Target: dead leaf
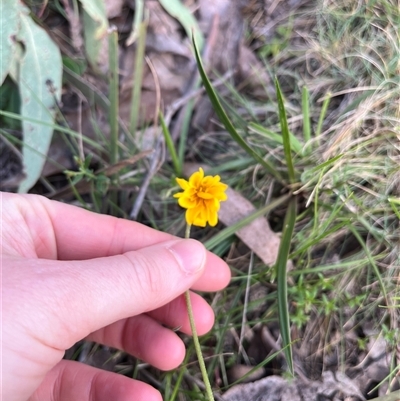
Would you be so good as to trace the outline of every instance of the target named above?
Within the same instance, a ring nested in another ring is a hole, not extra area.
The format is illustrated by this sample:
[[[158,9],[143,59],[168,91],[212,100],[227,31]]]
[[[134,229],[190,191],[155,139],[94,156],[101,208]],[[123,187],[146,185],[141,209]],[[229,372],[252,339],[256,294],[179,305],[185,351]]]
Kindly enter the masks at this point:
[[[265,264],[271,266],[275,264],[278,253],[280,242],[279,236],[271,230],[268,222],[264,217],[260,217],[245,227],[237,231],[236,234]],[[225,202],[221,203],[221,208],[219,214],[220,221],[226,225],[230,226],[246,217],[256,211],[254,205],[246,199],[239,193],[228,187],[227,194],[229,199]]]
[[[329,371],[323,373],[320,381],[314,381],[297,378],[290,381],[278,376],[270,376],[254,382],[253,383],[241,384],[234,386],[223,395],[223,401],[250,401],[254,400],[265,401],[298,401],[305,400],[309,401],[326,400],[355,400],[359,401],[365,399],[355,382],[344,374],[340,372],[333,373]]]

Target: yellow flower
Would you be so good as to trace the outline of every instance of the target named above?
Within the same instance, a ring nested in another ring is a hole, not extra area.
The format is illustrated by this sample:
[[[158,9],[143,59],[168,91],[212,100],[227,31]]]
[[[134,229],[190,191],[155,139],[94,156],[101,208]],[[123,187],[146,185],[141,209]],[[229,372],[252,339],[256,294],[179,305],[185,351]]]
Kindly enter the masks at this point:
[[[220,202],[227,199],[225,192],[228,186],[220,182],[220,176],[204,176],[203,168],[199,168],[199,170],[191,175],[188,181],[180,178],[175,179],[183,191],[173,195],[178,199],[179,205],[186,209],[185,217],[187,224],[205,227],[207,223],[214,227],[218,222],[218,213],[220,206]]]

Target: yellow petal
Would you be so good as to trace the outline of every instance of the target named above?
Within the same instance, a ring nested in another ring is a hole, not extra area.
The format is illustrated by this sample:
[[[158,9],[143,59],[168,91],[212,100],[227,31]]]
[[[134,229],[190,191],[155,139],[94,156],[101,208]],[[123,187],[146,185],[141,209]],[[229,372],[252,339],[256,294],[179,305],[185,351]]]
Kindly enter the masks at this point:
[[[199,220],[201,222],[205,220],[200,217],[201,212],[201,208],[197,207],[196,207],[194,208],[187,209],[185,216],[188,224],[197,225],[203,226],[199,224]]]
[[[215,227],[218,222],[218,213],[215,211],[210,211],[209,216],[208,223],[209,221],[210,226]]]
[[[185,189],[189,188],[189,184],[187,180],[180,178],[176,178],[176,181],[180,187],[184,190],[187,190]]]
[[[193,225],[201,227],[205,227],[207,223],[208,222],[200,217],[198,217],[194,220]]]
[[[198,188],[200,185],[204,177],[204,172],[202,168],[199,168],[199,171],[192,174],[189,179],[189,185],[194,186],[192,187]]]
[[[197,203],[196,200],[191,197],[183,196],[179,198],[178,202],[180,206],[187,209],[195,207]]]
[[[212,199],[214,197],[213,194],[199,191],[198,193],[197,191],[197,196],[203,199]]]

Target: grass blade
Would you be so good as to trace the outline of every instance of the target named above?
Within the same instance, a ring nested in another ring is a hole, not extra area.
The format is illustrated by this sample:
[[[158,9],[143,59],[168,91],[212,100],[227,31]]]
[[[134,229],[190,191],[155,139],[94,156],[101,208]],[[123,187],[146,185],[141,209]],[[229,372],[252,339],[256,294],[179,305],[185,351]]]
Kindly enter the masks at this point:
[[[114,29],[109,35],[109,88],[110,108],[109,113],[110,135],[110,160],[111,164],[115,164],[118,160],[118,140],[119,126],[118,122],[119,108],[119,90],[118,67],[118,32]]]
[[[259,163],[270,173],[279,180],[283,180],[280,174],[272,164],[265,160],[248,145],[236,130],[226,113],[212,85],[205,72],[194,37],[193,38],[193,44],[195,52],[195,55],[199,71],[201,77],[208,96],[213,106],[215,112],[220,120],[224,125],[226,129],[234,140],[251,156]]]
[[[170,132],[167,126],[163,117],[162,113],[160,113],[159,117],[162,130],[166,144],[171,156],[173,165],[174,167],[175,173],[179,178],[182,174],[182,164],[181,164],[177,154],[175,148]]]
[[[287,288],[287,263],[296,219],[297,209],[297,198],[292,198],[289,204],[285,218],[284,227],[276,264],[277,276],[277,283],[278,289],[277,293],[278,299],[278,306],[279,322],[282,339],[282,346],[283,346],[289,371],[293,376],[293,360],[291,343],[290,328]]]
[[[209,250],[213,249],[220,243],[227,238],[234,234],[239,229],[244,227],[250,223],[257,218],[266,214],[285,202],[287,201],[291,194],[287,194],[276,199],[262,208],[254,212],[245,218],[230,226],[220,231],[214,236],[205,242],[204,241],[204,246]]]
[[[393,198],[388,198],[388,201],[392,209],[398,218],[400,219],[400,211],[398,207],[395,205],[400,205],[400,197],[399,199]]]
[[[147,28],[147,24],[144,20],[140,25],[139,30],[139,34],[137,40],[137,49],[135,57],[135,64],[133,81],[132,94],[131,104],[130,121],[129,129],[133,137],[135,137],[138,121],[140,106],[141,91],[143,75],[143,69],[145,50]]]
[[[384,282],[383,281],[382,276],[376,263],[367,245],[364,240],[356,229],[352,225],[348,225],[349,229],[353,234],[354,236],[358,241],[360,245],[363,249],[370,264],[378,280],[381,291],[386,302],[386,305],[391,305],[388,298]]]
[[[252,122],[250,122],[248,128],[252,131],[267,138],[272,141],[276,142],[282,145],[283,144],[283,140],[282,136],[264,127],[259,124]],[[303,146],[299,140],[290,132],[289,132],[291,144],[292,149],[297,153],[301,152]]]
[[[306,86],[304,86],[302,90],[302,100],[303,122],[303,131],[304,139],[306,143],[311,139],[310,117],[309,106],[309,92]]]
[[[287,165],[289,180],[292,185],[295,181],[295,173],[293,165],[291,150],[290,134],[289,131],[286,113],[284,105],[283,97],[279,82],[277,78],[275,78],[275,84],[277,96],[279,114],[282,136],[285,157]]]
[[[135,0],[135,10],[133,22],[132,26],[132,30],[125,44],[128,46],[132,45],[136,40],[139,34],[140,30],[140,25],[143,18],[144,12],[144,0]]]
[[[322,106],[321,111],[317,125],[317,127],[315,135],[318,139],[319,141],[319,137],[322,131],[323,122],[325,118],[331,98],[329,93],[328,92],[327,96],[324,101]]]
[[[0,116],[5,116],[18,121],[22,121],[25,120],[46,127],[52,127],[56,131],[67,134],[74,138],[82,138],[83,142],[102,152],[106,151],[102,145],[95,141],[85,136],[83,136],[79,133],[70,129],[57,124],[51,123],[46,122],[42,120],[32,118],[24,117],[18,114],[1,110],[0,111]]]
[[[400,390],[398,391],[396,391],[377,398],[372,399],[369,401],[398,401],[400,398]],[[374,390],[373,388],[372,390]]]

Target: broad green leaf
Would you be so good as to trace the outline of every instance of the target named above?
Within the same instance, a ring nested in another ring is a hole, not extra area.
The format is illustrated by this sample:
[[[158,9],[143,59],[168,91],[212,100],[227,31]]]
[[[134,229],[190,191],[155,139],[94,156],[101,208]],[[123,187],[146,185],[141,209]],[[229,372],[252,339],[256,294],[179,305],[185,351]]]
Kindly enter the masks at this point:
[[[29,10],[21,4],[21,14],[20,18],[21,26],[17,39],[23,43],[25,51],[20,61],[19,70],[19,85],[21,100],[21,109],[24,143],[22,152],[23,156],[23,162],[26,176],[20,184],[19,192],[25,193],[35,184],[41,173],[46,157],[53,133],[53,126],[34,123],[25,118],[33,117],[45,124],[53,124],[56,105],[61,96],[62,74],[62,63],[59,49],[42,28],[35,24],[29,14]]]
[[[174,18],[178,20],[185,30],[189,38],[193,36],[197,45],[200,50],[203,48],[204,39],[200,29],[196,20],[193,15],[187,7],[179,0],[159,0],[160,3],[165,10]]]
[[[97,27],[94,32],[94,38],[98,40],[102,38],[106,35],[109,26],[107,17],[106,12],[104,0],[80,0],[83,7],[86,12],[90,17],[90,18],[96,22]]]
[[[10,66],[13,58],[13,50],[15,43],[15,39],[18,32],[18,28],[19,19],[17,3],[15,0],[1,0],[0,3],[0,86],[2,84],[9,71]]]

